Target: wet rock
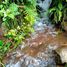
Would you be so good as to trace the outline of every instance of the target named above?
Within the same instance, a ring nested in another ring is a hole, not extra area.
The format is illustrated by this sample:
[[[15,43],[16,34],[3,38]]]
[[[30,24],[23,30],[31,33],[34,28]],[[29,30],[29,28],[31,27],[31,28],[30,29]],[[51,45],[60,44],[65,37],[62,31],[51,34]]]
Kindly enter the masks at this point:
[[[59,54],[58,55],[56,51],[53,51],[55,59],[56,65],[62,65],[62,62],[60,57]]]
[[[22,42],[20,46],[19,46],[22,51],[27,45],[26,46],[25,42]]]
[[[9,64],[5,66],[7,67],[21,67],[21,62],[17,62],[16,64]]]
[[[22,53],[18,51],[17,50],[16,58],[20,58],[22,55]]]
[[[51,48],[50,50],[49,47],[47,47],[48,49],[40,51],[35,57],[31,56],[27,54],[24,54],[24,56],[21,56],[19,60],[16,62],[16,57],[13,53],[15,59],[9,59],[12,61],[8,62],[9,63],[5,66],[8,67],[56,67],[56,66],[52,52]],[[17,52],[17,54],[18,54],[18,53]],[[15,62],[14,63],[14,61],[15,61]]]
[[[58,55],[59,55],[62,62],[63,63],[67,63],[67,46],[63,46],[58,48],[57,47],[56,51]]]

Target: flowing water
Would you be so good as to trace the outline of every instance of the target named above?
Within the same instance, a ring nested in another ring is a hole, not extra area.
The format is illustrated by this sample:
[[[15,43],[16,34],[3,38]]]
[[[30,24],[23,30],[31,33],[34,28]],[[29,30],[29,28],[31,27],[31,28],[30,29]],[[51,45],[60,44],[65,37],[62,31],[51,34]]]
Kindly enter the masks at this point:
[[[54,55],[53,50],[55,50],[58,46],[59,48],[59,45],[63,46],[62,45],[67,43],[66,41],[67,39],[66,40],[66,35],[62,33],[59,37],[57,34],[59,33],[56,32],[54,27],[52,26],[54,25],[51,25],[47,14],[49,6],[50,6],[51,0],[39,0],[37,2],[37,6],[41,9],[39,10],[40,14],[40,18],[36,20],[34,27],[35,31],[36,32],[32,33],[30,38],[28,38],[23,42],[22,43],[22,44],[18,46],[18,48],[14,51],[10,53],[8,53],[6,57],[3,59],[7,59],[3,61],[5,63],[6,67],[57,67],[56,64]]]

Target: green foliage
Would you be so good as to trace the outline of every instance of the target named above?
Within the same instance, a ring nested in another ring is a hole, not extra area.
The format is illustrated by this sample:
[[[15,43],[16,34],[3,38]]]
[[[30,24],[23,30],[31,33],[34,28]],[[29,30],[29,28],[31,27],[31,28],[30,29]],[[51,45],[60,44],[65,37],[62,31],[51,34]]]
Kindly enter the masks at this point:
[[[13,23],[14,25],[15,16],[17,16],[19,14],[18,9],[18,5],[14,3],[8,4],[5,2],[7,1],[3,2],[2,2],[0,6],[0,17],[2,18],[2,22],[9,28],[11,28],[15,25],[11,26]],[[12,19],[13,22],[11,22]],[[15,24],[17,23],[16,21]]]
[[[37,14],[36,7],[36,0],[6,0],[2,1],[2,0],[0,2],[0,13],[1,27],[3,30],[4,35],[2,35],[6,38],[6,42],[5,42],[1,40],[0,41],[0,58],[1,58],[8,52],[12,49],[14,49],[21,43],[23,39],[25,39],[26,36],[30,36],[28,35],[32,32],[34,32],[33,26],[36,19]],[[13,48],[10,48],[11,47]]]
[[[6,43],[2,40],[0,40],[0,67],[2,64],[2,67],[6,67],[5,66],[2,62],[3,57],[4,57],[9,50],[10,50],[11,42],[6,42]]]
[[[0,41],[0,46],[4,45],[3,44],[3,41],[1,39]]]
[[[26,15],[25,17],[25,21],[26,20],[32,24],[33,24],[33,23],[35,20],[37,14],[36,11],[36,0],[26,0],[26,2],[24,2],[24,10],[26,11],[24,11]]]
[[[67,3],[67,1],[63,0],[53,0],[52,4],[53,3],[52,7],[49,9],[50,16],[54,15],[54,18],[52,19],[54,23],[55,21],[56,25],[58,22],[62,22],[64,16],[64,12],[67,6],[66,1]]]
[[[36,12],[36,5],[32,3],[35,3],[36,1],[33,0],[31,1],[31,0],[27,0],[25,1],[25,0],[23,1],[24,5],[22,5],[24,8],[19,8],[19,13],[20,13],[19,16],[15,17],[14,22],[15,24],[12,24],[12,26],[11,26],[11,24],[10,25],[8,25],[8,27],[12,27],[12,28],[10,28],[10,30],[5,33],[5,36],[7,36],[8,38],[12,38],[13,40],[15,40],[15,41],[22,41],[22,39],[24,39],[24,38],[26,35],[28,36],[30,32],[33,32],[34,30],[33,30],[33,25],[34,25],[35,19],[37,14]],[[16,5],[14,7],[13,6],[11,6],[11,9],[15,10],[13,12],[16,10],[18,10],[16,7]],[[17,17],[20,17],[17,19]],[[12,34],[13,32],[14,34]],[[15,12],[16,13],[17,11]],[[19,27],[19,30],[18,30]],[[32,6],[32,5],[34,5]],[[15,7],[15,9],[14,8]],[[15,15],[13,14],[13,15]],[[20,14],[22,14],[20,15]],[[33,1],[33,2],[32,2]],[[13,7],[13,8],[12,7]],[[9,34],[10,33],[10,34]]]
[[[19,38],[19,36],[22,36],[21,39],[24,38],[25,35],[29,35],[27,34],[33,31],[33,28],[32,27],[35,21],[35,18],[37,14],[36,11],[36,0],[31,0],[33,1],[29,0],[22,0],[20,3],[20,0],[16,1],[12,1],[6,0],[5,1],[1,3],[0,8],[1,6],[0,11],[1,9],[0,13],[0,17],[1,17],[3,21],[2,26],[6,27],[5,26],[7,27],[5,28],[6,30],[5,29],[6,33],[5,32],[6,36],[10,37],[8,36],[10,36],[14,39],[16,38],[14,37]],[[16,32],[14,36],[13,34],[11,35],[7,34],[10,32],[10,34],[12,29],[15,33]],[[18,29],[16,28],[20,27],[20,28],[19,32]],[[23,5],[23,8],[18,7],[21,6],[22,7]],[[20,5],[18,5],[18,3],[19,1]],[[16,2],[17,4],[15,4]]]
[[[10,42],[4,43],[4,41],[0,40],[0,58],[1,60],[4,55],[5,54],[6,54],[10,47],[11,43]]]

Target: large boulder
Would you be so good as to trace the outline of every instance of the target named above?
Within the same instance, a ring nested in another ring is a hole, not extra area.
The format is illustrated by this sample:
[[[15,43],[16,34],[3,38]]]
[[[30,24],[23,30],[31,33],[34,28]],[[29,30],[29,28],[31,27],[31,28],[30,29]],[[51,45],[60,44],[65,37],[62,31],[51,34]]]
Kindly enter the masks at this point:
[[[67,63],[67,46],[63,46],[56,49],[57,54],[61,57],[58,57],[61,59],[62,63]]]

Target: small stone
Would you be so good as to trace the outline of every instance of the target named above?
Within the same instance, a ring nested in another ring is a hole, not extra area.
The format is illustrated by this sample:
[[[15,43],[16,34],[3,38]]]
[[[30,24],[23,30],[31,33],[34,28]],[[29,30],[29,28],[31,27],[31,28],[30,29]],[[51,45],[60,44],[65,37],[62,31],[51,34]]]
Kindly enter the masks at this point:
[[[17,51],[17,53],[16,57],[18,58],[22,56],[22,54],[21,53]]]

